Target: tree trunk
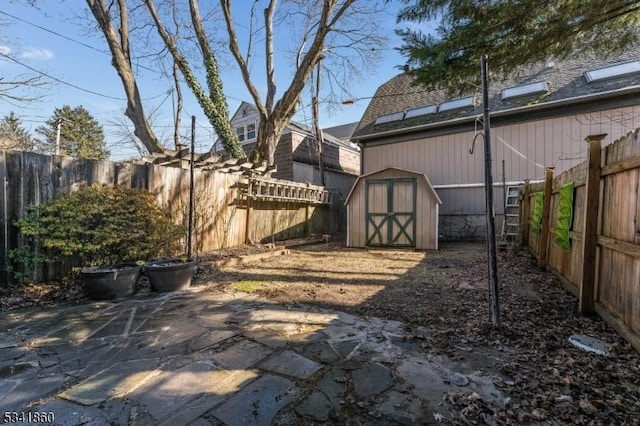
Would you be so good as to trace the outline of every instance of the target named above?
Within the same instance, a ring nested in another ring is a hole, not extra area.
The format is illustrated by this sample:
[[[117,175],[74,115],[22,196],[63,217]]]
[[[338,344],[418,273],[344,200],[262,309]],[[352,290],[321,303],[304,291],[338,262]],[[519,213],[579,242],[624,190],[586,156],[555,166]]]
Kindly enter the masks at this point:
[[[260,117],[260,120],[258,128],[257,143],[255,148],[251,155],[250,160],[255,163],[266,161],[269,166],[275,165],[275,151],[279,140],[284,130],[285,124],[272,115],[268,117]]]

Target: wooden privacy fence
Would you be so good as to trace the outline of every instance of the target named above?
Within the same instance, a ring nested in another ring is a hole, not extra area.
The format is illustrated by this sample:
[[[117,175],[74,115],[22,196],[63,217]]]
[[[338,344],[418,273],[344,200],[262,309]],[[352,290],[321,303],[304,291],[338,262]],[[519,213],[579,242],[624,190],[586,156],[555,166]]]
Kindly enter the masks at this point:
[[[331,194],[322,187],[264,178],[251,180],[245,175],[197,169],[195,175],[194,245],[193,252],[197,254],[227,247],[239,246],[248,241],[259,242],[290,238],[302,237],[310,233],[330,234],[344,226],[344,211],[339,200],[332,200]],[[188,214],[189,170],[148,164],[117,163],[104,161],[80,160],[59,156],[49,156],[26,152],[0,150],[0,208],[0,287],[7,285],[12,276],[7,272],[9,250],[22,246],[22,239],[15,224],[16,220],[25,214],[28,206],[40,204],[53,198],[55,194],[71,192],[95,183],[145,189],[156,195],[158,203],[168,210],[176,223],[186,223]],[[59,265],[49,265],[38,275],[41,280],[58,278],[67,271]],[[250,193],[251,181],[255,189],[257,180],[262,182],[261,193]]]
[[[539,265],[550,269],[560,277],[567,287],[579,295],[579,308],[582,313],[596,312],[608,322],[640,352],[640,128],[602,149],[601,142],[605,135],[588,136],[588,156],[587,161],[553,178],[553,169],[548,167],[545,182],[524,185],[522,208],[522,239],[538,258]]]

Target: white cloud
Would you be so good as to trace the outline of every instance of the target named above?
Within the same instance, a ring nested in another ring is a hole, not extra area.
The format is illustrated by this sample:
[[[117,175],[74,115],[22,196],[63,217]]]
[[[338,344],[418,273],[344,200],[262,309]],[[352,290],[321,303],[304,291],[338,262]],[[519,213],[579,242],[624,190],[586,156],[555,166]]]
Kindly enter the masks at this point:
[[[23,59],[38,60],[48,60],[53,58],[54,54],[51,50],[46,49],[42,48],[29,47],[20,54]]]
[[[0,45],[0,53],[5,55],[9,55],[11,53],[11,49],[8,46]]]

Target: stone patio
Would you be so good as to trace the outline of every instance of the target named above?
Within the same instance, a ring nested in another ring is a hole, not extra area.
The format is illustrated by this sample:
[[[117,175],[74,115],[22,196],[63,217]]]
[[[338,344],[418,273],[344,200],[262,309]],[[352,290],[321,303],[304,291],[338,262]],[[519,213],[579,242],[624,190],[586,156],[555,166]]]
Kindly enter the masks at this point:
[[[0,324],[0,404],[4,411],[52,412],[58,425],[164,424],[169,425],[256,425],[313,423],[342,424],[347,420],[354,424],[374,425],[435,423],[442,409],[439,405],[445,393],[462,390],[449,381],[453,366],[444,359],[425,354],[420,341],[405,340],[406,327],[401,323],[373,318],[360,318],[340,312],[320,310],[316,308],[279,306],[245,293],[221,293],[206,287],[196,287],[184,292],[142,295],[124,301],[91,303],[71,307],[61,306],[11,311],[3,314]],[[477,392],[500,403],[502,398],[491,379],[454,367],[470,381],[463,390]]]

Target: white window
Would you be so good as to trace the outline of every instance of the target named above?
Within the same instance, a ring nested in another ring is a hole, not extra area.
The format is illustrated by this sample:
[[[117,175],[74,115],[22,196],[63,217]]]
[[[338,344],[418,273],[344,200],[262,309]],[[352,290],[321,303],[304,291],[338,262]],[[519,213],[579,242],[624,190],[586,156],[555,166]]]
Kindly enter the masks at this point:
[[[242,142],[245,140],[245,132],[244,134],[245,129],[244,126],[240,126],[235,129],[239,141]]]
[[[246,138],[247,140],[251,140],[256,138],[256,126],[255,122],[253,123],[247,124],[246,129]]]
[[[240,142],[248,142],[256,138],[256,121],[244,125],[244,124],[236,127],[235,130],[236,133]]]

